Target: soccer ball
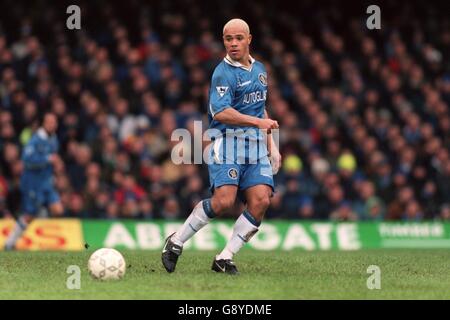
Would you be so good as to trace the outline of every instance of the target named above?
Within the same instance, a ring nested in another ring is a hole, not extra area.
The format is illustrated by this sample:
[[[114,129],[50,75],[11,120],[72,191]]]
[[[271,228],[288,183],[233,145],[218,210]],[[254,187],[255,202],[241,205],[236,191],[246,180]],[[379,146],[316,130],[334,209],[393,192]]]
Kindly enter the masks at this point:
[[[125,259],[123,257],[121,253],[114,249],[110,248],[103,248],[95,251],[90,257],[88,263],[88,268],[89,272],[94,279],[104,280],[115,279],[120,279],[125,275],[126,267]]]

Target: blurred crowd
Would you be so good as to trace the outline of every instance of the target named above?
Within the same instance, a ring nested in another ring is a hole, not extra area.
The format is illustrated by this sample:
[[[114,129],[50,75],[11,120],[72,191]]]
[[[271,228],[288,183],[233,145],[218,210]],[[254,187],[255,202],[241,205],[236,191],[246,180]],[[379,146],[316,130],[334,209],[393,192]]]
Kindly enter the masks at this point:
[[[198,201],[209,196],[207,165],[175,165],[169,156],[176,142],[169,141],[174,128],[193,130],[193,121],[202,120],[206,129],[209,82],[214,68],[224,57],[221,33],[224,23],[234,17],[241,17],[249,23],[253,37],[251,54],[266,65],[269,80],[268,113],[280,123],[280,147],[283,158],[282,168],[276,178],[276,189],[267,218],[353,220],[399,220],[450,219],[450,19],[438,6],[423,2],[384,2],[381,30],[367,30],[365,7],[356,13],[334,2],[322,7],[312,0],[284,7],[274,1],[264,1],[254,5],[234,1],[210,2],[191,0],[149,2],[133,0],[121,4],[81,1],[81,30],[67,30],[65,6],[43,1],[32,4],[4,0],[0,7],[0,216],[9,217],[20,212],[19,178],[22,171],[21,150],[39,125],[39,117],[46,111],[53,111],[59,118],[60,155],[64,161],[55,168],[55,183],[68,217],[168,219],[185,218]],[[243,204],[237,204],[233,215],[239,214]]]

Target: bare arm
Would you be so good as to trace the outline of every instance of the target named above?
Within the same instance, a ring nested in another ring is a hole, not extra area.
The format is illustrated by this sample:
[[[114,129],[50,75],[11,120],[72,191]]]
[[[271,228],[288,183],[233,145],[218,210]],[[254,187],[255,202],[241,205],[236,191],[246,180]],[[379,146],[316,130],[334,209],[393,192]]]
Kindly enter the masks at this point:
[[[273,148],[272,147],[276,148],[276,145],[274,141],[273,137],[271,133],[271,132],[270,128],[267,132],[268,140],[267,138],[267,143],[269,155],[273,153],[272,152]],[[264,110],[264,117],[265,119],[269,119],[269,118],[268,114],[266,110]]]
[[[245,126],[258,127],[259,123],[261,119],[256,117],[243,114],[237,111],[236,109],[232,108],[227,108],[214,116],[214,119],[222,123],[227,124],[241,126]]]
[[[275,129],[279,127],[277,121],[272,120],[267,117],[263,118],[263,119],[256,117],[243,114],[231,107],[230,107],[214,115],[214,119],[222,123],[231,125],[256,127],[262,129]],[[265,117],[267,114],[265,112]]]
[[[276,174],[279,170],[281,166],[281,155],[279,151],[278,147],[275,142],[272,134],[270,130],[268,130],[267,133],[267,146],[271,163],[272,167],[273,174]],[[268,119],[268,114],[266,110],[264,110],[264,117]]]

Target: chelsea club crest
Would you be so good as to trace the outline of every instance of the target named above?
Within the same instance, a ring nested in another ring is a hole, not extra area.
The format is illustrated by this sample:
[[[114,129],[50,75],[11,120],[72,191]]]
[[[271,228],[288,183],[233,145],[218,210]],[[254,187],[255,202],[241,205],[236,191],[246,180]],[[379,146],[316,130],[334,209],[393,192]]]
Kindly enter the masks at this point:
[[[258,78],[260,82],[263,86],[267,86],[267,74],[265,73],[260,73],[258,76]]]
[[[230,170],[229,168],[228,174],[229,178],[233,179],[237,179],[238,175],[238,173],[236,169],[235,168],[231,168]]]

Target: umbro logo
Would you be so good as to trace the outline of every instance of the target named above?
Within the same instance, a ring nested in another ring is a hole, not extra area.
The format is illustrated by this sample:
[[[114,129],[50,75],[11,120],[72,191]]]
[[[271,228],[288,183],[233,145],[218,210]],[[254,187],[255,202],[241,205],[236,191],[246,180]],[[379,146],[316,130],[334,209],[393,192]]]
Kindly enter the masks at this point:
[[[219,97],[223,97],[223,96],[227,91],[229,87],[227,86],[217,86],[216,89],[218,93],[221,96]]]
[[[247,81],[246,81],[242,83],[238,83],[238,87],[241,87],[251,84],[251,82],[253,81],[249,80]]]

